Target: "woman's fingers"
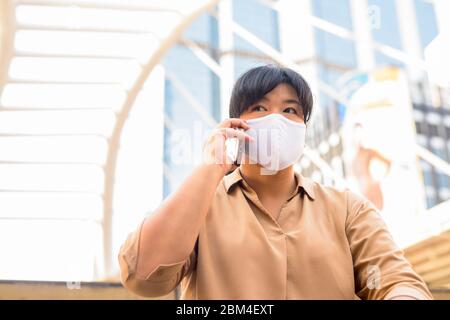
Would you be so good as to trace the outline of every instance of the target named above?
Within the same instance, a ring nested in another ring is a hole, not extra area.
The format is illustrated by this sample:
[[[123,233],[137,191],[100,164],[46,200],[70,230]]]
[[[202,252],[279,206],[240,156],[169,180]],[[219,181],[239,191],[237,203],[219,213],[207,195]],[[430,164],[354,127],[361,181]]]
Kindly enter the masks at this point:
[[[248,124],[243,119],[232,118],[234,119],[228,119],[219,124],[208,137],[203,147],[203,161],[208,164],[217,164],[221,165],[228,171],[233,168],[234,159],[230,159],[227,150],[226,140],[229,139],[236,138],[240,140],[253,141],[255,140],[244,131],[250,128]]]
[[[223,128],[221,129],[224,133],[226,138],[237,138],[243,140],[254,141],[254,138],[247,134],[243,131],[238,130],[233,128]]]
[[[231,118],[225,120],[217,126],[219,127],[217,128],[241,128],[246,130],[250,128],[246,121],[241,119],[235,118]]]

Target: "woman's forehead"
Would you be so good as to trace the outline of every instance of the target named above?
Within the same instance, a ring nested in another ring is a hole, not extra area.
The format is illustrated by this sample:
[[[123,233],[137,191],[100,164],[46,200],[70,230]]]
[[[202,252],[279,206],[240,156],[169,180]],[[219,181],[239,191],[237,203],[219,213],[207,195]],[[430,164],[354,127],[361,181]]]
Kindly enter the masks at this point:
[[[298,97],[296,91],[291,85],[282,83],[278,85],[273,89],[264,95],[261,99],[262,101],[267,100],[267,101],[274,100],[292,100],[294,99],[298,101]]]

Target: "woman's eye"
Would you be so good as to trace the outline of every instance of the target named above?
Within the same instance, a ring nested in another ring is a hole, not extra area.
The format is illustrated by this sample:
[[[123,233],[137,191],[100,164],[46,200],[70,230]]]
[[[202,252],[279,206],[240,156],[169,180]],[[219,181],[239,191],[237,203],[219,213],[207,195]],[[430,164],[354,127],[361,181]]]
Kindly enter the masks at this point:
[[[297,110],[294,108],[291,107],[284,109],[283,113],[284,112],[285,112],[293,114],[297,114]]]
[[[266,110],[263,106],[256,106],[251,110],[255,111],[259,111],[259,112],[263,111],[267,111]]]

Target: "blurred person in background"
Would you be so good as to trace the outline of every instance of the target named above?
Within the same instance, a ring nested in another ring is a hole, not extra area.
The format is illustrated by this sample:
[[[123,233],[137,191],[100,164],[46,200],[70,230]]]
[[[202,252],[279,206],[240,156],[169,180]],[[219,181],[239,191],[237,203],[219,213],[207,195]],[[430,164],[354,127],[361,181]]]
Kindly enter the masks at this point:
[[[383,163],[386,168],[384,177],[388,175],[391,164],[391,162],[387,157],[383,156],[380,152],[365,145],[363,138],[363,125],[360,123],[355,123],[354,129],[356,153],[352,162],[352,175],[357,178],[360,189],[365,197],[373,203],[377,209],[381,211],[383,208],[384,203],[383,194],[381,186],[381,181],[376,179],[371,172],[371,165],[375,160]]]

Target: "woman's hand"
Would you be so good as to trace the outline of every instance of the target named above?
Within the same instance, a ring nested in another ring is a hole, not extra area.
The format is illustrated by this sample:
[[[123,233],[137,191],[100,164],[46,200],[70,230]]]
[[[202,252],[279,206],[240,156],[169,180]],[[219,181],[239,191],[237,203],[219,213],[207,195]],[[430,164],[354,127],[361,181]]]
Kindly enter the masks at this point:
[[[120,258],[122,271],[125,276],[124,285],[135,292],[142,292],[143,288],[148,291],[160,292],[164,296],[160,282],[151,282],[146,280],[160,265],[177,263],[188,258],[194,249],[202,225],[208,212],[217,189],[223,177],[233,166],[233,161],[227,158],[225,142],[227,138],[235,138],[247,140],[253,140],[250,136],[237,128],[247,130],[249,126],[241,119],[228,119],[219,124],[206,140],[203,150],[204,162],[191,173],[177,189],[174,193],[167,197],[164,201],[142,225],[141,231],[137,230],[134,237],[130,238],[121,249]],[[130,271],[125,256],[135,256],[136,267],[134,271]],[[138,276],[129,276],[134,272]]]
[[[253,141],[254,139],[243,131],[237,129],[241,129],[247,130],[249,127],[245,120],[234,118],[224,120],[217,126],[216,126],[206,141],[203,148],[203,164],[218,166],[222,173],[224,175],[235,168],[234,161],[227,156],[226,148],[225,139],[235,138],[242,140]]]

